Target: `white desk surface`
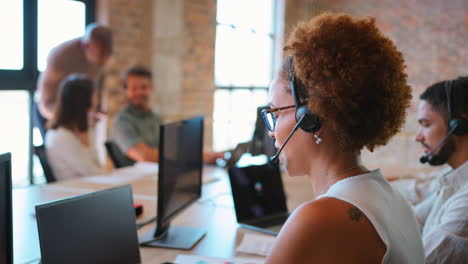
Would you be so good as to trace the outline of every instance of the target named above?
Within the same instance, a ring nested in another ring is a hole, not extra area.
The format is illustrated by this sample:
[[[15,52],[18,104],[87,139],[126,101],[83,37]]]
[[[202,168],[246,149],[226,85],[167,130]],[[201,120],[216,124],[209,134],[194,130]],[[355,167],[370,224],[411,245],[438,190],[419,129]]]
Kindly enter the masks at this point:
[[[118,171],[106,176],[114,176],[115,182],[101,177],[89,177],[43,185],[17,189],[13,190],[14,232],[14,249],[15,263],[37,263],[40,255],[36,221],[34,215],[35,205],[54,200],[108,188],[128,183],[132,184],[134,202],[143,204],[144,210],[143,214],[137,218],[137,222],[156,215],[157,167],[154,171],[146,164],[142,165]],[[201,199],[190,206],[186,209],[172,221],[172,225],[176,225],[207,228],[207,235],[190,251],[145,247],[140,247],[141,258],[143,263],[161,263],[167,261],[173,261],[178,254],[207,256],[214,257],[259,257],[257,256],[235,252],[244,234],[252,231],[239,227],[236,221],[230,190],[229,181],[225,169],[205,165],[203,173],[204,181]],[[293,178],[283,177],[289,211],[291,211],[303,202],[312,199],[312,190],[304,177]],[[153,223],[137,231],[141,235],[155,225]],[[217,181],[212,181],[213,177]]]

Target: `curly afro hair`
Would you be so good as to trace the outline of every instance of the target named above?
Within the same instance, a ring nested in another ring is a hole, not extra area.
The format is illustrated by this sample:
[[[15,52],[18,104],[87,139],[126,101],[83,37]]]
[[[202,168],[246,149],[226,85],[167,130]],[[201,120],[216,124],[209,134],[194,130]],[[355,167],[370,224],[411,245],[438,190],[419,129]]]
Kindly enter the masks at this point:
[[[291,33],[284,49],[287,56],[291,57],[294,63],[294,73],[301,83],[307,98],[308,107],[321,118],[322,124],[334,132],[337,141],[341,149],[345,151],[351,151],[360,150],[365,147],[371,151],[378,146],[385,145],[391,137],[398,133],[406,118],[406,109],[410,106],[411,97],[411,87],[407,85],[407,76],[404,71],[406,66],[402,55],[390,39],[382,35],[375,25],[375,18],[356,19],[346,14],[323,13],[306,22],[298,24]]]

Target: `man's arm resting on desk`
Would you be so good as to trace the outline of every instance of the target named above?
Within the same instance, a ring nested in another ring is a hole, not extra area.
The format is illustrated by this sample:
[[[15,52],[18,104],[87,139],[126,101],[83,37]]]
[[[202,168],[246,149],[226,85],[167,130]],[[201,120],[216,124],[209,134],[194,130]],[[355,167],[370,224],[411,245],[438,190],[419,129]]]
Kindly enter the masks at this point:
[[[159,149],[151,147],[143,143],[138,143],[130,148],[126,153],[128,157],[136,161],[140,161],[159,162]],[[216,159],[220,158],[224,158],[224,152],[203,152],[203,162],[210,164],[216,164]]]
[[[211,164],[216,164],[216,160],[219,159],[224,159],[224,152],[216,152],[206,151],[208,152],[203,152],[203,159],[204,163]]]
[[[158,162],[159,160],[159,150],[156,148],[151,147],[143,143],[138,143],[130,148],[126,153],[128,157],[136,161],[141,161]]]

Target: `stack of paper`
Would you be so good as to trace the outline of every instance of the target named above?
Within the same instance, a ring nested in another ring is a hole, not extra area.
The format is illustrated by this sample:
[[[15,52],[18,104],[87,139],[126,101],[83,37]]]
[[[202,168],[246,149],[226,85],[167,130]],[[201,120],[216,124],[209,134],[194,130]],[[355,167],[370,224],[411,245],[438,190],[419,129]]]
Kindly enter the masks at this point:
[[[250,233],[246,233],[243,238],[243,239],[241,243],[237,249],[237,251],[245,253],[260,255],[265,256],[269,255],[272,249],[274,242],[275,238],[274,236],[255,234]]]
[[[263,264],[265,260],[260,258],[218,258],[201,256],[191,255],[178,255],[175,261],[176,264],[227,264],[225,263],[232,264]]]

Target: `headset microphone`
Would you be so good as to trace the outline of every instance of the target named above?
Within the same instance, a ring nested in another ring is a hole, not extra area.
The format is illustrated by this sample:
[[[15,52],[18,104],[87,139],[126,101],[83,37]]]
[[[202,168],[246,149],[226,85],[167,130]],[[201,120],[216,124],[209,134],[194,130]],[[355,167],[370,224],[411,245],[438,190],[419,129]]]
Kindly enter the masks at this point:
[[[440,141],[437,146],[428,153],[422,156],[419,160],[423,164],[429,161],[429,160],[436,150],[438,150],[445,142],[453,132],[457,129],[458,125],[458,124],[456,125],[452,125],[450,130],[443,140]]]
[[[303,121],[305,117],[305,115],[303,115],[299,121],[296,124],[291,132],[288,136],[285,141],[280,148],[277,153],[273,156],[269,158],[268,163],[271,167],[278,165],[279,160],[279,156],[284,147],[295,132],[300,126]]]

